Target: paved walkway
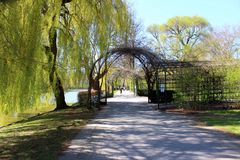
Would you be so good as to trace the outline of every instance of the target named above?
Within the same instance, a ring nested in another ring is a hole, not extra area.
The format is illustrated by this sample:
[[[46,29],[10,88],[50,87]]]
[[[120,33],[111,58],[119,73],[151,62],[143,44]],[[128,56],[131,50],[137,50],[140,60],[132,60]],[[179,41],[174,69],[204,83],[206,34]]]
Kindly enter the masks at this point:
[[[195,127],[193,122],[187,117],[170,113],[159,112],[155,110],[156,106],[152,105],[146,103],[147,99],[145,98],[135,97],[128,92],[124,92],[123,95],[110,99],[109,105],[105,109],[100,112],[98,116],[85,127],[74,139],[69,147],[60,158],[60,160],[73,160],[77,159],[86,160],[110,160],[114,159],[125,160],[194,160],[227,160],[236,159],[240,160],[240,142],[239,140],[218,132],[217,131],[207,130]]]

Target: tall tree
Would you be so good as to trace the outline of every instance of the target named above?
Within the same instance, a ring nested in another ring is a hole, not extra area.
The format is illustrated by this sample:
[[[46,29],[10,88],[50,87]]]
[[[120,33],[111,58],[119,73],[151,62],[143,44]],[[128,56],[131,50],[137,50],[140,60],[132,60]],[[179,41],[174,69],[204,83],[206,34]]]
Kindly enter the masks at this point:
[[[55,96],[57,106],[56,109],[61,109],[67,107],[64,97],[64,88],[69,87],[69,84],[74,85],[79,85],[79,79],[78,75],[82,75],[86,74],[95,58],[95,54],[92,54],[95,48],[98,54],[104,54],[107,49],[111,44],[113,39],[109,40],[110,33],[115,33],[120,34],[126,28],[125,19],[128,14],[126,4],[121,0],[111,1],[113,0],[105,0],[101,1],[97,0],[60,0],[36,0],[16,1],[12,0],[12,3],[0,3],[0,7],[1,11],[0,16],[1,20],[0,25],[1,30],[0,35],[0,71],[2,76],[0,78],[1,82],[0,89],[1,96],[0,101],[3,110],[10,111],[16,111],[18,108],[23,109],[35,105],[35,101],[40,101],[39,97],[43,94],[48,93],[50,85]],[[123,12],[125,16],[120,16]],[[109,26],[113,27],[110,30]]]
[[[197,16],[190,17],[188,16],[177,16],[168,20],[166,24],[149,26],[148,31],[154,38],[156,40],[157,44],[157,48],[159,52],[173,56],[176,59],[180,60],[193,59],[198,55],[194,55],[194,47],[200,43],[208,34],[208,33],[211,29],[210,25],[207,21],[207,20],[201,17]]]

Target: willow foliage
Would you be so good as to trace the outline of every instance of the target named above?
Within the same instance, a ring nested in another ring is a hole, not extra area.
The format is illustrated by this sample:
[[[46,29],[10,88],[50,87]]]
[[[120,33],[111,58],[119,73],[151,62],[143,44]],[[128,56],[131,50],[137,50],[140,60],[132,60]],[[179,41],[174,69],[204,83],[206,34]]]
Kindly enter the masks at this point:
[[[62,29],[59,35],[61,37],[60,42],[65,48],[60,56],[65,57],[60,65],[65,67],[68,66],[68,73],[71,78],[66,77],[63,79],[69,80],[68,85],[76,86],[76,84],[83,80],[87,79],[93,62],[101,56],[106,56],[108,50],[112,47],[116,46],[120,40],[123,40],[123,36],[125,36],[126,29],[128,26],[128,12],[126,4],[119,0],[115,1],[109,0],[103,1],[75,1],[67,6],[68,11],[73,14],[67,17],[67,21],[63,21],[67,26],[68,31]],[[70,32],[71,39],[65,40],[65,34]],[[100,69],[99,65],[96,69]],[[64,70],[60,68],[63,73]]]
[[[1,110],[6,112],[14,110],[18,111],[30,106],[34,104],[36,99],[32,98],[39,94],[42,87],[42,82],[37,80],[43,76],[40,76],[44,74],[42,68],[44,62],[41,63],[42,58],[42,54],[40,45],[41,37],[41,16],[39,11],[41,6],[41,1],[26,1],[19,3],[18,1],[7,4],[0,4],[1,9],[0,18],[1,19],[0,26],[1,30],[0,35],[0,43],[2,46],[0,50],[0,74],[1,72],[0,81],[0,92],[1,96],[0,98]]]
[[[1,111],[7,112],[20,111],[35,105],[39,103],[41,95],[49,92],[50,85],[48,77],[49,73],[48,67],[51,63],[45,53],[44,46],[50,46],[50,30],[54,28],[57,32],[57,49],[56,70],[59,74],[65,89],[80,85],[81,80],[85,79],[91,65],[96,58],[107,53],[107,50],[119,41],[126,31],[128,26],[127,21],[129,14],[126,4],[121,0],[101,0],[73,0],[69,3],[63,3],[66,1],[54,0],[19,0],[8,3],[0,3],[0,8],[2,12],[0,14],[0,74],[0,103]]]

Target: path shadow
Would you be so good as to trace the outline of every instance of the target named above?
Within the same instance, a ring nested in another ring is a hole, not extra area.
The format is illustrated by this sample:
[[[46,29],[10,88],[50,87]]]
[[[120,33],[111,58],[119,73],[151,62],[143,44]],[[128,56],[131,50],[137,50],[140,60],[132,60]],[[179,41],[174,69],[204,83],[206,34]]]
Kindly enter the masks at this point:
[[[70,147],[60,159],[68,159],[69,156],[72,159],[84,159],[88,160],[92,159],[96,160],[107,159],[144,159],[149,160],[154,159],[173,160],[214,159],[240,159],[240,143],[238,139],[229,137],[227,135],[214,131],[194,127],[193,122],[190,118],[182,115],[178,115],[171,113],[159,112],[155,110],[156,106],[147,104],[146,99],[138,97],[132,97],[123,95],[114,99],[110,100],[109,105],[104,108],[96,118],[87,125],[72,143]]]

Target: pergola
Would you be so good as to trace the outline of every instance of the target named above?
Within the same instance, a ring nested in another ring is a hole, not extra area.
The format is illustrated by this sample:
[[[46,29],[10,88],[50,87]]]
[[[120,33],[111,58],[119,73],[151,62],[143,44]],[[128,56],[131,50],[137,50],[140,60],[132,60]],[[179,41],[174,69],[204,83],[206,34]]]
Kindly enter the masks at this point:
[[[93,63],[89,76],[89,98],[91,95],[91,90],[93,83],[97,81],[99,84],[99,79],[105,75],[114,62],[115,62],[120,58],[125,55],[131,56],[139,60],[140,63],[145,74],[145,78],[147,83],[147,93],[149,100],[149,102],[153,102],[153,97],[152,93],[154,93],[155,98],[155,102],[159,103],[159,94],[166,94],[166,91],[162,92],[160,84],[165,86],[164,90],[170,90],[173,88],[166,88],[171,83],[177,83],[176,74],[178,77],[178,79],[185,76],[186,73],[184,71],[189,69],[194,71],[198,74],[202,76],[201,84],[196,84],[199,86],[194,86],[190,84],[192,90],[191,91],[187,85],[181,88],[184,89],[191,94],[191,92],[201,90],[209,90],[206,92],[198,93],[196,97],[196,101],[203,101],[204,97],[208,99],[207,101],[221,100],[223,96],[223,77],[219,76],[215,76],[214,74],[210,74],[212,68],[225,65],[227,64],[214,63],[209,61],[191,61],[185,62],[173,60],[167,60],[161,55],[155,53],[148,49],[144,48],[121,47],[113,49],[107,52],[107,54],[99,58]],[[100,88],[98,88],[99,92],[99,103],[100,101]],[[176,88],[176,84],[171,85]],[[98,69],[98,73],[94,72]],[[107,98],[105,98],[105,102],[107,102]],[[89,99],[90,103],[92,101]]]
[[[96,77],[97,81],[99,81],[98,77],[102,77],[103,73],[105,75],[110,67],[115,62],[120,58],[125,55],[128,55],[138,59],[141,64],[146,76],[146,79],[148,83],[149,89],[151,88],[151,80],[152,78],[158,70],[160,68],[164,70],[167,66],[166,62],[161,55],[158,55],[154,53],[148,49],[144,48],[143,48],[121,47],[123,48],[116,48],[109,51],[106,55],[99,58],[93,63],[90,73],[89,78],[90,79],[89,84],[89,98],[91,93],[91,89],[93,85],[95,72],[93,71],[97,70],[99,71]],[[100,91],[99,93],[99,98],[100,96]]]

